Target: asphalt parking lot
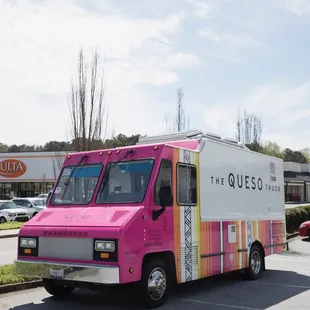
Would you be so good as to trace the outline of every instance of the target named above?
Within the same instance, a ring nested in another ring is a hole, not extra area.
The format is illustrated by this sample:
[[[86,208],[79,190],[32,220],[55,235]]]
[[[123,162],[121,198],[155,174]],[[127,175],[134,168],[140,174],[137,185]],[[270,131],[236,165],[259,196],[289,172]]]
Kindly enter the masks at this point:
[[[176,309],[180,310],[225,309],[246,309],[250,310],[263,309],[309,309],[310,295],[310,241],[296,238],[290,242],[290,250],[280,255],[275,255],[267,259],[267,270],[259,281],[250,282],[228,275],[203,280],[180,286],[162,309],[169,310]],[[60,302],[55,301],[43,288],[17,292],[0,296],[0,309],[11,310],[63,310],[73,308],[77,310],[91,309],[96,310],[113,310],[137,309],[139,306],[128,291],[123,292],[118,290],[103,292],[94,292],[82,290],[76,290],[68,300]]]

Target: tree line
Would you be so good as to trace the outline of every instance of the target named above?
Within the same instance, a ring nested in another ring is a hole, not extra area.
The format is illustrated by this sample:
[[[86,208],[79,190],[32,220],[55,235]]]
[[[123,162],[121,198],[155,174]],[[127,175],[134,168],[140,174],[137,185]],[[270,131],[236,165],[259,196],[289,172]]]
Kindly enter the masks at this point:
[[[0,153],[4,153],[33,152],[72,152],[77,151],[76,145],[83,142],[74,140],[68,142],[64,141],[52,141],[48,142],[44,145],[38,145],[40,146],[23,144],[21,145],[7,145],[0,142]],[[108,139],[102,140],[92,140],[90,150],[102,149],[119,147],[132,145],[137,143],[141,135],[139,134],[128,136],[123,134],[119,134]],[[83,140],[86,141],[88,144],[88,140]]]

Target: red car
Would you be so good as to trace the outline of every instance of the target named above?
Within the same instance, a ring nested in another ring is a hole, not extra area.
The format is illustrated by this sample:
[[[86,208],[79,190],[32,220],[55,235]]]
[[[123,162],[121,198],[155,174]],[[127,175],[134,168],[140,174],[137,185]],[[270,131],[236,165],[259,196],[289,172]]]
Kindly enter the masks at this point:
[[[302,237],[309,237],[310,239],[310,221],[305,221],[307,222],[304,222],[300,225],[299,230],[299,235]]]

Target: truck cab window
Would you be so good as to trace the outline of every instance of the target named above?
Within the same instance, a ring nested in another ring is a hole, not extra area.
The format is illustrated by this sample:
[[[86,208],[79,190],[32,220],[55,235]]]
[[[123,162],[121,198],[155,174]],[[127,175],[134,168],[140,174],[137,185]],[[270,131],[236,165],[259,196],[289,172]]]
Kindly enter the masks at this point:
[[[161,163],[155,186],[154,195],[155,195],[154,200],[156,205],[160,205],[159,196],[159,191],[161,186],[172,186],[172,164],[170,160],[164,159],[161,162]]]
[[[153,167],[154,161],[153,159],[144,159],[146,160],[125,161],[117,162],[113,163],[109,163],[105,172],[96,201],[97,204],[128,203],[139,203],[143,201],[146,193],[148,184]]]
[[[179,205],[196,205],[197,203],[197,175],[196,166],[192,165],[182,164],[178,164],[177,167],[177,201]]]

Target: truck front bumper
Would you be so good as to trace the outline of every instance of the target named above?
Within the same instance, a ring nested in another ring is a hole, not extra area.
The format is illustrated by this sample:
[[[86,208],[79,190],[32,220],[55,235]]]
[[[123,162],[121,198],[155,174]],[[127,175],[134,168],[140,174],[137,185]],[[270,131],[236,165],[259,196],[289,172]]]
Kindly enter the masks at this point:
[[[15,273],[22,276],[26,276],[42,278],[46,278],[64,280],[85,282],[103,284],[119,284],[119,268],[116,266],[105,266],[81,265],[73,264],[36,261],[15,260],[14,265]]]

